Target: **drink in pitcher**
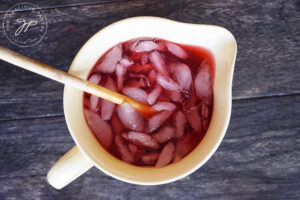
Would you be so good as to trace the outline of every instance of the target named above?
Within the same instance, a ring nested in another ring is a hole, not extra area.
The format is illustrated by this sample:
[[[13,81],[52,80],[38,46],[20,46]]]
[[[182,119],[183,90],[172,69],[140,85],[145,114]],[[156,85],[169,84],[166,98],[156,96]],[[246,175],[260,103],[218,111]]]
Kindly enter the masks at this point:
[[[83,109],[85,118],[89,127],[99,142],[106,150],[119,159],[134,165],[149,167],[163,167],[169,164],[179,161],[192,151],[201,141],[209,126],[213,108],[213,96],[214,62],[212,54],[206,49],[194,46],[179,44],[157,38],[137,38],[116,45],[100,57],[88,76],[89,81],[130,97],[140,102],[151,106],[160,112],[148,119],[144,118],[141,114],[128,104],[117,105],[93,95],[85,93]]]

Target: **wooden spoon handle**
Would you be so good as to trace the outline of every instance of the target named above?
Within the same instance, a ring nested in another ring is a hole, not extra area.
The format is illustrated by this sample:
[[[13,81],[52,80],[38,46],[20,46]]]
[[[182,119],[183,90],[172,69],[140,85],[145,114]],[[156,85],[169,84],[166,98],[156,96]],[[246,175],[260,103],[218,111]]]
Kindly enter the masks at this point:
[[[33,72],[49,78],[75,88],[100,97],[117,104],[122,104],[127,97],[123,95],[105,88],[80,78],[67,73],[40,62],[32,59],[10,50],[4,47],[0,46],[0,59],[15,65],[22,68]]]

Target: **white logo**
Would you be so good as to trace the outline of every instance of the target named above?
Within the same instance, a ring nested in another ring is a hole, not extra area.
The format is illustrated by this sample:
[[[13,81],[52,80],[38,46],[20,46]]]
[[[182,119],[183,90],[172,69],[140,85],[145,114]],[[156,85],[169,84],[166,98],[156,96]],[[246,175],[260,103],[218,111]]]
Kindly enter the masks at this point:
[[[18,46],[24,47],[28,47],[36,44],[40,42],[43,38],[46,33],[47,29],[47,20],[44,14],[41,9],[37,6],[32,4],[26,3],[20,3],[22,4],[17,4],[10,8],[8,12],[5,16],[3,23],[3,28],[6,36],[9,41]]]

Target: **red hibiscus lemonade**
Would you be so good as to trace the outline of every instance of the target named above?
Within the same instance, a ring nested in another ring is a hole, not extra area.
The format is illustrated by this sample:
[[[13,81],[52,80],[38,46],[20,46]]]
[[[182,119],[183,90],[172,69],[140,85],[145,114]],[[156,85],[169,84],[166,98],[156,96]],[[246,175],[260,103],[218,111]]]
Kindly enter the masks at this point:
[[[117,105],[93,95],[84,93],[84,115],[89,127],[99,142],[106,150],[119,159],[131,164],[141,166],[147,166],[162,167],[174,162],[178,162],[197,146],[207,131],[212,113],[213,105],[213,85],[214,63],[213,56],[208,50],[198,47],[173,43],[162,39],[152,38],[138,38],[115,45],[96,62],[87,79],[94,83],[123,94],[152,107],[160,112],[149,119],[145,118],[127,103]]]

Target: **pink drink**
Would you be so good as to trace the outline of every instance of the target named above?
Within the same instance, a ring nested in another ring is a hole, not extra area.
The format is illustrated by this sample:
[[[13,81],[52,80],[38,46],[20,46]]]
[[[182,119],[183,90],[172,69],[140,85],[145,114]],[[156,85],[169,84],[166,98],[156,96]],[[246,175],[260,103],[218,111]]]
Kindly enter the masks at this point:
[[[145,104],[150,105],[161,112],[149,119],[145,119],[141,114],[134,110],[129,104],[117,105],[90,94],[84,93],[84,114],[89,127],[102,146],[114,156],[128,163],[140,166],[149,166],[162,167],[174,162],[178,162],[195,148],[202,139],[209,125],[213,107],[213,87],[214,61],[210,52],[202,48],[193,46],[176,44],[165,40],[154,38],[138,38],[116,45],[102,56],[97,62],[89,74],[88,80],[94,83],[124,94]]]

